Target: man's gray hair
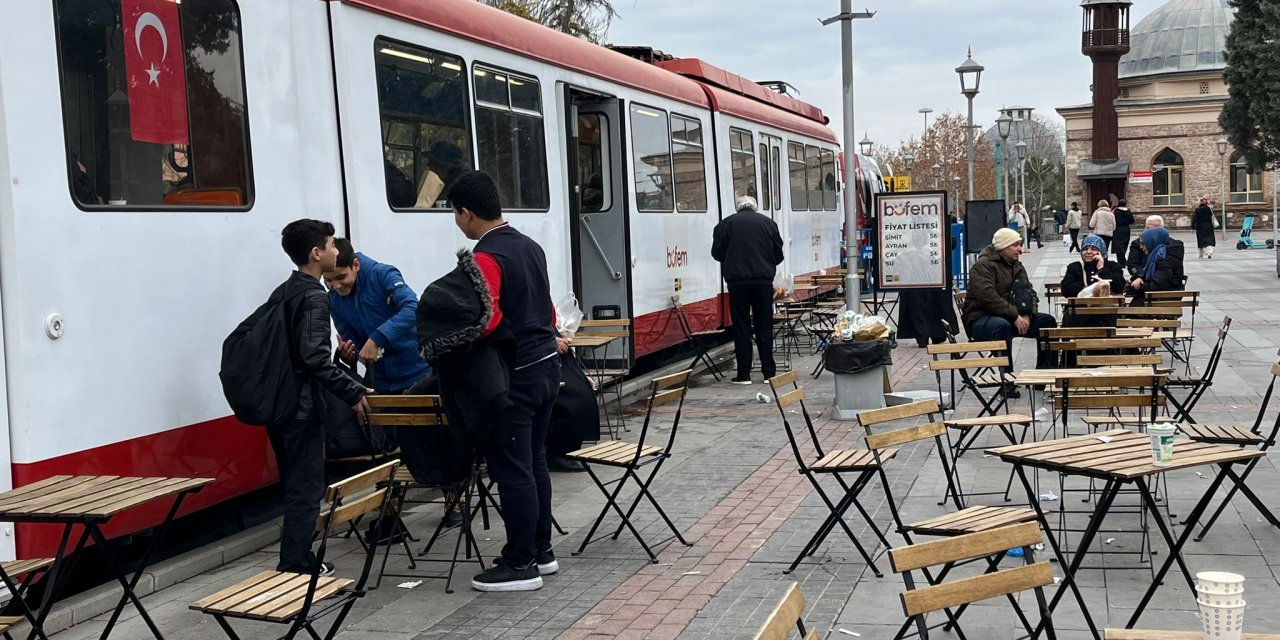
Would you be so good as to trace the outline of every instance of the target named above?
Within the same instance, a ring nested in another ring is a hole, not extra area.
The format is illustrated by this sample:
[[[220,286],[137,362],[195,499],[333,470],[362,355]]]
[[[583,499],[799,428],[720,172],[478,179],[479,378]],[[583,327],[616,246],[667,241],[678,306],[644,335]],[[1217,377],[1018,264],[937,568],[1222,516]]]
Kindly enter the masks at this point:
[[[744,196],[738,197],[735,203],[737,211],[747,209],[758,212],[758,205],[756,199],[750,196]]]
[[[1146,220],[1145,227],[1148,228],[1164,227],[1164,218],[1160,215],[1149,215]]]

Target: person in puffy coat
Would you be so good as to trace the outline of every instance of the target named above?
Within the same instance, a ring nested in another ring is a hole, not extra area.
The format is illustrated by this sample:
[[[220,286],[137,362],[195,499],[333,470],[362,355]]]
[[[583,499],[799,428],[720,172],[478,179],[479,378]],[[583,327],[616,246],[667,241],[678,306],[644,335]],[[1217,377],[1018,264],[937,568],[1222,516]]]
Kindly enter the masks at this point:
[[[1167,230],[1163,228],[1146,229],[1140,236],[1143,250],[1146,256],[1142,273],[1129,284],[1128,292],[1135,297],[1131,305],[1138,306],[1144,303],[1145,293],[1153,291],[1175,291],[1184,289],[1184,279],[1183,264],[1185,249],[1182,242],[1171,239]]]
[[[1214,220],[1214,215],[1207,198],[1202,198],[1193,215],[1192,226],[1196,233],[1197,244],[1200,258],[1212,259],[1214,248],[1216,244],[1216,235],[1213,224]]]
[[[753,337],[760,356],[762,376],[767,380],[776,374],[776,364],[773,357],[773,281],[777,265],[784,261],[783,243],[776,223],[769,217],[758,213],[756,199],[744,195],[736,201],[737,211],[717,224],[713,231],[712,257],[720,263],[728,291],[737,369],[737,375],[730,381],[735,384],[751,384],[752,344]]]
[[[962,320],[971,341],[1004,340],[1009,346],[1012,355],[1012,337],[1037,339],[1040,329],[1057,326],[1053,316],[1039,312],[1034,302],[1027,313],[1021,313],[1011,300],[1015,282],[1023,282],[1022,288],[1030,287],[1030,280],[1025,268],[1020,261],[1022,250],[1021,236],[1015,231],[1003,227],[995,232],[991,244],[983,250],[969,272],[969,285],[962,313]],[[1052,366],[1052,354],[1046,350],[1037,350],[1037,367]],[[1016,397],[1016,389],[1007,389],[1007,393]]]

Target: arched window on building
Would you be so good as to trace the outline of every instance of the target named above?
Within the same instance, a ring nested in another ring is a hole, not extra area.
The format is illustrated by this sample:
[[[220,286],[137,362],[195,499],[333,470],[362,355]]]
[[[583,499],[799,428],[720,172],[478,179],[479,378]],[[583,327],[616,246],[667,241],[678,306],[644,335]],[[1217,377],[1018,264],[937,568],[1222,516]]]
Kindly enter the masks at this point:
[[[1183,186],[1183,178],[1184,162],[1182,157],[1171,149],[1165,147],[1155,158],[1152,163],[1153,179],[1153,206],[1185,205],[1186,201]]]
[[[1230,159],[1229,173],[1230,187],[1230,202],[1235,203],[1263,202],[1262,183],[1262,175],[1260,171],[1250,171],[1242,154],[1238,151],[1233,153]]]

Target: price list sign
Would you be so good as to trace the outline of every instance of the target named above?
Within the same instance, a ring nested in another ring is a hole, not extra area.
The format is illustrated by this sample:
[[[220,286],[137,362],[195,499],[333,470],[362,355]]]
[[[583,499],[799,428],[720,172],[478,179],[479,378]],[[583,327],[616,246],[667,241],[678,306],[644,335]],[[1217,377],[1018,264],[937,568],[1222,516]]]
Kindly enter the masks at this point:
[[[946,192],[918,192],[914,193],[876,194],[875,198],[878,238],[877,265],[877,284],[881,290],[946,288],[947,277],[946,232]]]

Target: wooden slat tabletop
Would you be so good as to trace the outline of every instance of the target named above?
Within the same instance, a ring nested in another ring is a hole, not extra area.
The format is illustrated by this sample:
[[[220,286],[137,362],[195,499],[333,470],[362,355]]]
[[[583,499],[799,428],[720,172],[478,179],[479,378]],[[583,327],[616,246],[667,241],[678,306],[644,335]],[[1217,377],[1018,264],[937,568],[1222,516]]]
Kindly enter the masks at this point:
[[[615,336],[596,336],[588,334],[576,334],[570,342],[570,346],[591,348],[603,346],[619,338]]]
[[[1007,462],[1016,462],[1035,467],[1072,473],[1104,475],[1124,480],[1203,465],[1233,462],[1264,456],[1264,451],[1238,448],[1234,446],[1192,442],[1185,438],[1175,439],[1172,464],[1162,467],[1152,464],[1150,436],[1123,429],[1117,429],[1098,434],[1078,436],[991,449],[986,452],[999,457]],[[1108,438],[1107,442],[1100,440],[1099,435]]]
[[[1136,327],[1132,328],[1117,328],[1115,335],[1118,338],[1152,337],[1154,330],[1153,328],[1145,327]]]
[[[130,508],[164,497],[196,489],[213,482],[213,478],[121,477],[117,476],[65,476],[56,476],[0,494],[0,521],[21,521],[32,518],[105,519]]]
[[[1153,373],[1151,367],[1094,367],[1092,368],[1035,369],[1019,371],[1014,377],[1014,383],[1020,386],[1042,386],[1052,384],[1057,380],[1082,380],[1111,377],[1131,377],[1149,375]]]

